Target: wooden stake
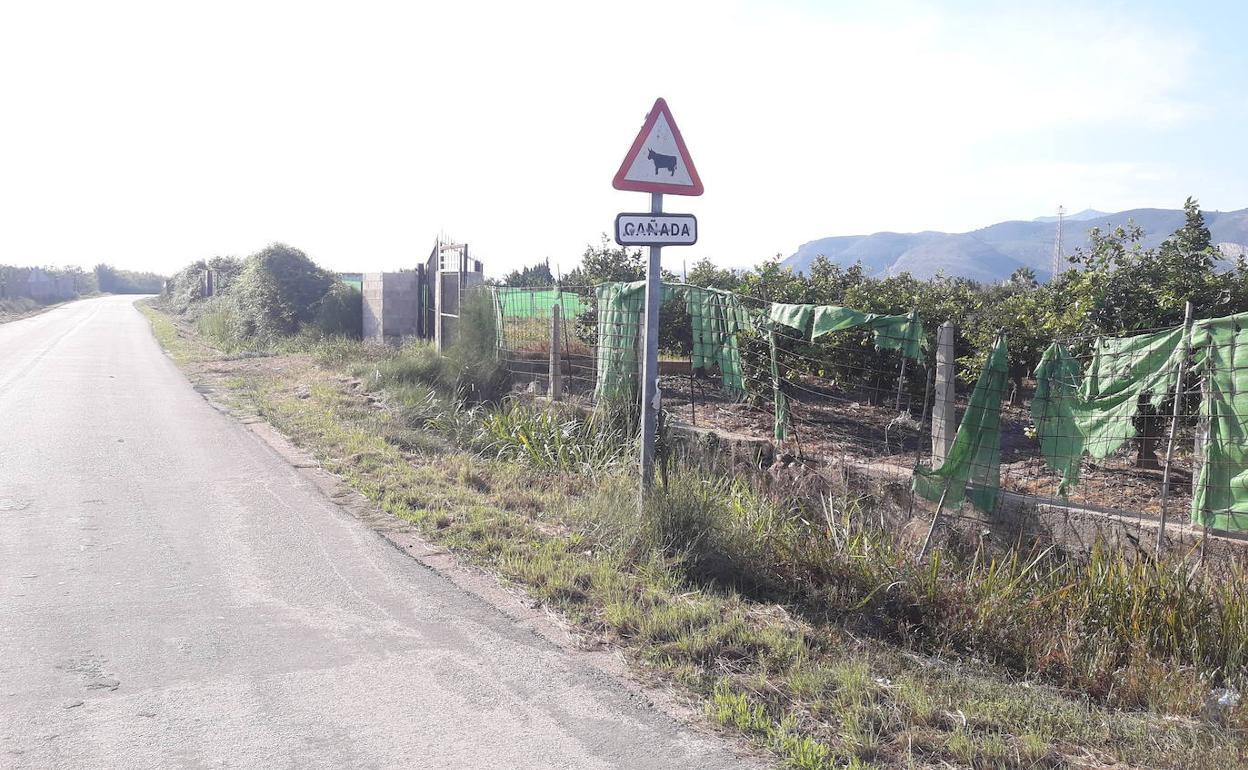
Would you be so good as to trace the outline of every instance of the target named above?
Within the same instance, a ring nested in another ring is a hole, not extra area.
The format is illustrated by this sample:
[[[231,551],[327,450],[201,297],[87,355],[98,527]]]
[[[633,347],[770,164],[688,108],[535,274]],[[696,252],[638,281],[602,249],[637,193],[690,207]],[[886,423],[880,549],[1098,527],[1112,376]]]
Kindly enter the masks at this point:
[[[1182,351],[1177,367],[1177,375],[1175,389],[1175,399],[1163,469],[1163,482],[1160,506],[1160,518],[1155,551],[1156,557],[1160,558],[1164,545],[1164,538],[1167,520],[1167,506],[1170,488],[1170,477],[1177,426],[1181,415],[1183,396],[1183,385],[1192,323],[1193,307],[1190,301],[1185,305],[1185,314],[1183,330]]]
[[[948,492],[948,483],[946,483],[938,502],[937,507],[930,524],[918,558],[920,562],[925,556],[928,550],[933,533],[943,509]]]

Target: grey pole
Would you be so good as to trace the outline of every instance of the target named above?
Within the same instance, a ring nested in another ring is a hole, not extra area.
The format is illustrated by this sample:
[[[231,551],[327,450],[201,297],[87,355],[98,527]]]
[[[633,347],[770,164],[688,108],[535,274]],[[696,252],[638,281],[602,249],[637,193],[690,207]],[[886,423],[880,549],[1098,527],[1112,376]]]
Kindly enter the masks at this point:
[[[658,366],[658,346],[660,301],[662,292],[660,263],[662,247],[652,246],[649,251],[645,300],[644,329],[644,350],[640,391],[641,419],[640,488],[639,505],[644,505],[645,497],[653,478],[655,445],[659,405]],[[651,193],[651,213],[662,213],[662,193]]]
[[[935,378],[935,399],[931,429],[932,443],[932,469],[941,468],[950,451],[957,427],[956,422],[955,340],[956,336],[955,326],[947,320],[939,327],[936,357]]]
[[[561,364],[560,336],[561,324],[561,305],[556,303],[551,308],[551,327],[549,369],[549,398],[553,401],[558,401],[562,399]]]

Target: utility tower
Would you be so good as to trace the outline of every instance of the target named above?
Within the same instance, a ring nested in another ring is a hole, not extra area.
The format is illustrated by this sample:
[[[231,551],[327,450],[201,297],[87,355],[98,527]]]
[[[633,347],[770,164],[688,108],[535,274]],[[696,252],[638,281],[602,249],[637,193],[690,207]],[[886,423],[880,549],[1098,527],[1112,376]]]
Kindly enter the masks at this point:
[[[1060,205],[1057,209],[1057,222],[1056,235],[1054,247],[1051,279],[1056,277],[1063,271],[1064,265],[1063,242],[1063,221],[1066,211],[1064,206]]]

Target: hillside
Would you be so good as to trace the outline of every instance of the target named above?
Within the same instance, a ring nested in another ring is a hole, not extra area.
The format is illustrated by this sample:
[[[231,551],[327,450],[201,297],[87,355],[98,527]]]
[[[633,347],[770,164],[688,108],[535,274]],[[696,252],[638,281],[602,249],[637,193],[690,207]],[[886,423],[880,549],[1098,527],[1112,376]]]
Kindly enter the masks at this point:
[[[1031,267],[1042,281],[1050,276],[1057,225],[1054,217],[1042,217],[1031,221],[1006,221],[966,233],[947,233],[931,231],[908,233],[881,232],[869,235],[827,237],[805,243],[782,264],[800,272],[806,269],[817,256],[823,255],[843,266],[859,262],[873,275],[895,274],[905,271],[920,277],[930,277],[940,273],[986,281],[1004,280],[1019,266]],[[1144,247],[1155,247],[1184,222],[1182,209],[1149,209],[1129,210],[1109,214],[1088,210],[1067,218],[1063,226],[1064,253],[1069,254],[1087,242],[1086,233],[1091,227],[1110,228],[1133,220],[1145,230]],[[1215,243],[1222,244],[1223,254],[1238,254],[1248,250],[1248,209],[1229,212],[1204,212]]]

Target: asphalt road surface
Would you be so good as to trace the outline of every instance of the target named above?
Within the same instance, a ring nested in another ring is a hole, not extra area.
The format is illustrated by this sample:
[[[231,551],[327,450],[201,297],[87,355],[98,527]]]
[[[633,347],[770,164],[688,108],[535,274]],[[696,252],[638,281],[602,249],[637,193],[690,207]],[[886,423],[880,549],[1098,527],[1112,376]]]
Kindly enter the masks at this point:
[[[330,501],[257,437],[204,402],[161,351],[130,297],[108,297],[75,303],[0,327],[0,767],[163,768],[167,767],[658,768],[726,768],[740,764],[717,740],[680,726],[583,661],[535,635],[394,548]]]

